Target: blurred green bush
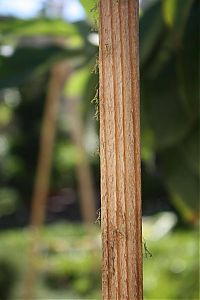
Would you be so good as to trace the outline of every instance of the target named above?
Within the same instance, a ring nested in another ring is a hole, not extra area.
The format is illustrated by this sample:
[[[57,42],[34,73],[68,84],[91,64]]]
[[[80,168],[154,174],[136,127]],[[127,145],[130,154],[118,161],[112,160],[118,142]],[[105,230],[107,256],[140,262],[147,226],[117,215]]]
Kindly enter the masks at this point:
[[[5,261],[5,259],[0,260],[0,300],[6,300],[10,299],[11,294],[15,284],[17,277],[17,271],[11,261],[9,257],[7,257]]]
[[[48,226],[43,231],[43,238],[40,247],[40,257],[38,258],[40,267],[40,275],[38,276],[37,295],[37,299],[48,299],[53,297],[57,299],[63,298],[68,299],[101,299],[101,245],[99,228],[95,227],[89,230],[82,225],[74,225],[62,223]],[[198,299],[199,295],[198,258],[198,233],[190,230],[174,230],[156,240],[153,236],[149,237],[147,241],[147,246],[152,255],[151,259],[144,256],[144,298],[147,300],[158,299],[173,300]],[[1,269],[0,276],[0,290],[1,300],[8,299],[17,299],[22,295],[24,286],[23,282],[26,272],[26,259],[27,244],[29,240],[29,234],[28,230],[21,231],[16,230],[0,234],[1,243],[0,254],[0,265],[5,266]],[[144,225],[147,231],[149,225]]]

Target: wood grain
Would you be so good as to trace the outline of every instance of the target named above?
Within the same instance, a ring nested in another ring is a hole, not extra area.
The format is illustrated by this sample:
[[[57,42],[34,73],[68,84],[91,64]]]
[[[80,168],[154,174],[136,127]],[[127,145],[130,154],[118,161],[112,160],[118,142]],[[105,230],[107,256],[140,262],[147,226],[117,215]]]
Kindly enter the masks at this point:
[[[139,68],[138,31],[138,0],[100,0],[100,55],[99,59],[100,77],[100,148],[101,170],[101,199],[102,231],[102,261],[102,279],[103,299],[120,299],[138,300],[142,299],[142,250],[141,227],[141,194],[140,149],[140,119],[139,96]]]

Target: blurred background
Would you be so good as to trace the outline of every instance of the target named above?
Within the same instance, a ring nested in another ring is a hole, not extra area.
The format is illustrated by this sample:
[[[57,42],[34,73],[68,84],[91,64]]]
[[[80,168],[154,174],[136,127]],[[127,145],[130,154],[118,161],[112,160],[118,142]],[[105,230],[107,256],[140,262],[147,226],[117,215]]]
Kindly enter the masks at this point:
[[[31,299],[101,299],[101,246],[99,209],[100,203],[99,132],[98,109],[98,1],[84,0],[0,0],[0,300]],[[198,30],[199,2],[195,0],[141,0],[140,5],[140,64],[141,86],[141,135],[144,271],[144,298],[164,300],[179,299],[199,299],[199,256],[198,234],[199,212],[199,176],[200,172],[198,140],[199,134],[199,92],[198,61],[199,55]]]

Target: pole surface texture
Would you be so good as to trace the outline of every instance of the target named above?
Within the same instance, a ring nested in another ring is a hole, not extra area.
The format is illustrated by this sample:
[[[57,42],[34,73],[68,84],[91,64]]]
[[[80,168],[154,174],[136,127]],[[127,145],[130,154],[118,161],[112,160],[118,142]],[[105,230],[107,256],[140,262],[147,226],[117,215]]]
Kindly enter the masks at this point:
[[[101,169],[101,218],[103,251],[102,252],[102,287],[104,300],[122,300],[126,299],[133,300],[142,300],[142,249],[141,226],[141,182],[140,159],[140,120],[139,97],[139,53],[138,44],[139,34],[138,30],[139,20],[139,16],[138,0],[100,0],[100,56],[99,60],[100,76],[100,147]]]

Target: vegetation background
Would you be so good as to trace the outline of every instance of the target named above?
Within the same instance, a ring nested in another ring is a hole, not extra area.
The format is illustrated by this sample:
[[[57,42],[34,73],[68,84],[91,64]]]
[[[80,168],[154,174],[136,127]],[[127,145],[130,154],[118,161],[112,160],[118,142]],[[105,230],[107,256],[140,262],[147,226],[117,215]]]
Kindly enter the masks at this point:
[[[0,0],[0,234],[1,241],[0,252],[0,299],[24,299],[23,294],[26,289],[25,278],[29,271],[30,263],[27,253],[32,237],[32,230],[28,227],[30,223],[40,227],[44,223],[37,249],[36,265],[38,274],[37,281],[30,289],[34,289],[36,299],[100,299],[101,276],[100,271],[101,249],[100,228],[96,211],[100,206],[99,138],[98,105],[98,10],[96,1],[73,1],[47,0],[41,2],[39,8],[32,18],[2,13]],[[144,259],[144,299],[199,299],[198,247],[199,199],[199,176],[200,172],[199,159],[199,76],[198,69],[199,59],[198,28],[199,4],[198,0],[142,0],[140,4],[140,66],[141,98],[141,138]]]

